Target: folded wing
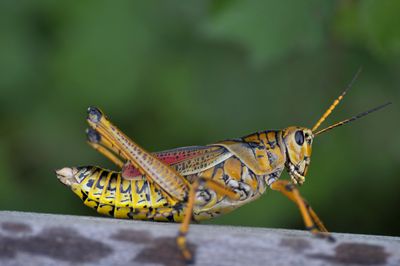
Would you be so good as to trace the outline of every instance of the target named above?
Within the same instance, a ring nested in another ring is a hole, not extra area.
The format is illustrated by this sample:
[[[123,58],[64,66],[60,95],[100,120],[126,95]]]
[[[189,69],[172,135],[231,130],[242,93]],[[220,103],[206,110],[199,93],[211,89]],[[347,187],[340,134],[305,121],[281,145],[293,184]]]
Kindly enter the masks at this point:
[[[152,153],[155,157],[172,167],[179,173],[182,175],[188,175],[195,174],[208,169],[232,156],[232,153],[223,147],[219,146],[191,146],[187,147],[184,147]],[[136,179],[141,178],[142,175],[137,168],[128,162],[122,169],[122,176],[126,179]]]

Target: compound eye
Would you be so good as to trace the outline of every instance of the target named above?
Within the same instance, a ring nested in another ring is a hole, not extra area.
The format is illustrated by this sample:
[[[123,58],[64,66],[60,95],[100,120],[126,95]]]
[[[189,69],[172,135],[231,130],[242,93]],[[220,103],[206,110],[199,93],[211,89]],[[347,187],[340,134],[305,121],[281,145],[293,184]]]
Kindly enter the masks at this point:
[[[303,146],[304,140],[304,135],[303,131],[300,131],[300,130],[296,132],[295,135],[295,140],[297,144],[301,146],[302,144]]]

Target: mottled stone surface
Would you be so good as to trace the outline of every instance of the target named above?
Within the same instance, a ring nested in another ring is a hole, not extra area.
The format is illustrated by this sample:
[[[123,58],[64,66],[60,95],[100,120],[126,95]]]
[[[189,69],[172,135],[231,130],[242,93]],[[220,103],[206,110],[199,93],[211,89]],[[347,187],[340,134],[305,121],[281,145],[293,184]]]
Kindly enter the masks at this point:
[[[0,265],[130,265],[185,265],[176,247],[174,238],[178,229],[178,224],[120,220],[108,218],[100,218],[4,211],[0,211]],[[192,225],[188,238],[190,247],[195,255],[194,265],[283,265],[400,265],[400,237],[345,234],[333,234],[337,241],[333,243],[313,237],[307,232],[292,230],[203,225]]]

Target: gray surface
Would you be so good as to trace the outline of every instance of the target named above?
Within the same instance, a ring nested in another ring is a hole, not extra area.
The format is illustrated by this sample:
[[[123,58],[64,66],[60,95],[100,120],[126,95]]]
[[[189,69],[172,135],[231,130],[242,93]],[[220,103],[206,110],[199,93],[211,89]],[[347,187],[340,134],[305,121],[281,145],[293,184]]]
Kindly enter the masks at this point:
[[[163,265],[184,265],[175,246],[174,241],[178,228],[177,224],[120,220],[114,219],[31,213],[0,211],[0,265]],[[192,225],[188,238],[195,255],[195,265],[334,265],[400,265],[400,237],[393,237],[341,234],[334,234],[337,241],[333,243],[312,237],[308,232],[289,230],[203,225]]]

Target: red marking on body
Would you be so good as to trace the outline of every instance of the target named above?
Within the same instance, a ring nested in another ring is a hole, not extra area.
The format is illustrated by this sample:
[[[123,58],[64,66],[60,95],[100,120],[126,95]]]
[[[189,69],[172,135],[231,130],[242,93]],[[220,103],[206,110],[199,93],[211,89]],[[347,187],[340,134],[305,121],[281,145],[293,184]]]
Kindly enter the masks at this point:
[[[197,151],[191,151],[189,152],[185,151],[181,151],[179,152],[175,152],[161,153],[155,154],[158,159],[169,165],[175,164],[187,159],[190,159],[195,157],[200,153]]]
[[[193,158],[201,154],[201,150],[196,150],[192,151],[175,151],[154,153],[153,155],[161,161],[169,165],[175,164],[180,162],[184,160]],[[139,170],[131,164],[127,163],[123,166],[122,171],[122,176],[126,179],[133,179],[137,177],[141,176],[141,174]],[[153,160],[149,160],[150,162]]]
[[[133,166],[132,164],[128,163],[126,163],[123,167],[121,173],[122,171],[122,177],[124,177],[126,179],[132,179],[136,177],[141,176],[141,174],[138,169]]]

